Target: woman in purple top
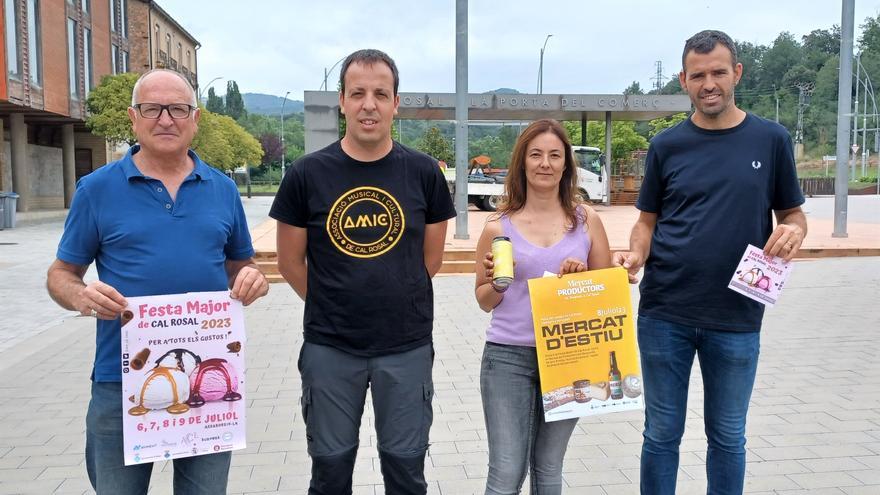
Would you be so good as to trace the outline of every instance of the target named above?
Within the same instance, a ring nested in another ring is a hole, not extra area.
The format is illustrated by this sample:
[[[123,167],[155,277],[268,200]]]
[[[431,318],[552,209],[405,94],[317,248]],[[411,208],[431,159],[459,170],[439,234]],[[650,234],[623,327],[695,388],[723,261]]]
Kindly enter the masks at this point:
[[[492,313],[481,369],[481,391],[489,445],[489,468],[485,494],[490,495],[519,493],[526,475],[530,473],[531,495],[560,494],[562,489],[562,464],[567,445],[577,419],[544,422],[532,319],[527,280],[551,272],[559,275],[611,267],[611,253],[602,223],[595,211],[581,202],[577,195],[577,167],[566,132],[558,122],[544,118],[529,125],[520,136],[514,148],[505,185],[506,201],[487,222],[477,245],[476,299],[483,310]],[[514,281],[505,289],[493,285],[492,239],[497,236],[508,236],[512,242],[515,273]]]

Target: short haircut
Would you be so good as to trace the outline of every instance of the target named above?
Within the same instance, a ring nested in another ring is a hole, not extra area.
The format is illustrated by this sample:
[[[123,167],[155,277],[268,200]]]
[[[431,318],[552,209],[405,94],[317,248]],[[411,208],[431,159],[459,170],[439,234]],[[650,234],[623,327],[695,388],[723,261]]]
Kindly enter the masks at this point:
[[[376,63],[384,63],[389,67],[392,73],[394,82],[393,93],[396,96],[398,92],[399,82],[399,75],[397,67],[393,59],[388,55],[380,50],[372,49],[363,49],[350,54],[344,61],[340,70],[340,89],[341,93],[345,94],[345,76],[349,67],[354,63],[359,63],[371,66]]]
[[[732,65],[736,67],[737,61],[737,52],[736,47],[733,41],[726,33],[716,30],[705,30],[697,33],[687,40],[682,55],[682,71],[686,72],[685,61],[687,54],[693,51],[699,54],[705,54],[710,52],[715,49],[718,44],[720,44],[728,49],[731,53]]]
[[[161,68],[155,68],[141,75],[136,82],[132,92],[131,105],[133,106],[138,103],[137,97],[142,81],[152,74],[161,72],[173,74],[186,84],[187,88],[192,95],[192,98],[190,104],[193,106],[198,106],[198,104],[195,90],[189,81],[181,74],[173,70]]]

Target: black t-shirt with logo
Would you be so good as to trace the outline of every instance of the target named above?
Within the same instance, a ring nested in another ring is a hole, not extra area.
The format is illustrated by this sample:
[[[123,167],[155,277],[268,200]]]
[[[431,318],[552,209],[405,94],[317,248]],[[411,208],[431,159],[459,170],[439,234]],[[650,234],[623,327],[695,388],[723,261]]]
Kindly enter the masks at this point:
[[[758,331],[761,327],[764,306],[730,289],[728,284],[748,244],[763,248],[773,229],[772,211],[794,208],[805,202],[797,179],[791,139],[786,129],[775,123],[749,113],[741,124],[729,129],[711,130],[699,128],[689,119],[659,134],[652,139],[646,159],[645,174],[636,206],[639,210],[658,214],[641,287],[640,315],[671,321],[683,325],[726,331]]]
[[[304,316],[304,340],[311,343],[332,346],[355,355],[372,356],[403,352],[430,342],[433,322],[433,287],[424,262],[425,225],[445,221],[456,215],[445,179],[435,159],[395,142],[389,154],[375,162],[360,162],[346,155],[338,141],[296,161],[285,175],[269,215],[280,222],[307,229],[308,286]]]

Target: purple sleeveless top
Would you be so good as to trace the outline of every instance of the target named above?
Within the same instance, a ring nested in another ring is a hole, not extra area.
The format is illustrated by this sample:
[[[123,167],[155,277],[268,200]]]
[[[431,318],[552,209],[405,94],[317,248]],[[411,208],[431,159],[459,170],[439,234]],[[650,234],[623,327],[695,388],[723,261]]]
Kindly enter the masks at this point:
[[[487,333],[487,340],[494,343],[534,347],[535,343],[531,307],[528,291],[527,279],[543,277],[544,272],[557,273],[562,262],[568,257],[573,257],[586,263],[591,244],[590,236],[584,231],[585,212],[578,208],[578,224],[574,230],[566,233],[555,245],[545,248],[535,246],[522,237],[506,215],[500,218],[503,234],[510,238],[513,248],[513,257],[516,262],[514,280],[504,294],[502,301],[493,309],[490,324]]]

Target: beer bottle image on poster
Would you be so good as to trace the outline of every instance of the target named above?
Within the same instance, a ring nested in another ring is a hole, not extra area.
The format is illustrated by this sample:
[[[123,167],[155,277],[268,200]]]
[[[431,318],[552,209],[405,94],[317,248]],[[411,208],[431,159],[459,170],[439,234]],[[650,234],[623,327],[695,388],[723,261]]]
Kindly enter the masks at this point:
[[[610,351],[610,364],[609,379],[610,397],[614,400],[622,399],[623,395],[621,379],[621,374],[618,368],[615,351]]]
[[[629,284],[625,270],[620,267],[566,275],[562,277],[550,276],[529,280],[529,287],[545,421],[550,421],[639,409],[643,408],[641,374]]]

